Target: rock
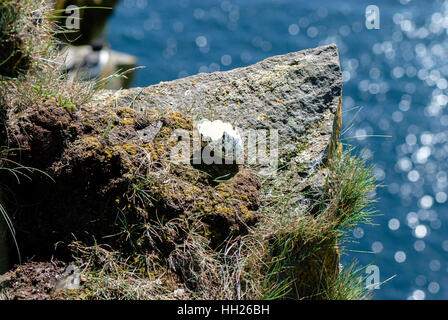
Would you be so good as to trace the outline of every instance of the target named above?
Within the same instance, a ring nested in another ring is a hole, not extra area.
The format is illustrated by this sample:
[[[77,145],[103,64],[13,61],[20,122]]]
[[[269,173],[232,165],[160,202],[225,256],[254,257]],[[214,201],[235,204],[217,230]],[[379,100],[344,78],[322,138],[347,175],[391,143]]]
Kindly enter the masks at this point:
[[[57,281],[54,288],[55,292],[62,290],[78,290],[80,287],[80,275],[81,275],[78,268],[74,264],[70,264],[65,270],[58,280]]]
[[[162,111],[170,109],[197,117],[230,122],[243,129],[277,129],[279,133],[279,159],[305,164],[308,169],[313,168],[313,161],[319,161],[328,145],[333,133],[333,122],[341,96],[342,84],[338,53],[335,44],[272,57],[250,66],[224,72],[204,73],[168,82],[163,82],[143,89],[139,88],[116,92],[107,91],[97,95],[95,101],[101,105],[109,99],[117,99],[117,105],[132,105],[133,109],[140,111],[149,110],[158,110]]]
[[[14,153],[23,165],[45,170],[55,181],[40,176],[16,186],[14,192],[25,209],[16,212],[14,218],[18,236],[24,244],[23,256],[51,257],[55,242],[69,243],[75,239],[77,243],[96,243],[98,239],[124,254],[150,253],[184,281],[178,285],[195,287],[193,271],[202,269],[203,250],[218,251],[249,234],[261,219],[260,205],[267,199],[279,196],[280,202],[285,200],[285,194],[294,192],[288,200],[294,203],[294,210],[304,212],[314,203],[308,194],[321,192],[326,173],[325,163],[331,145],[337,142],[340,129],[341,70],[336,45],[327,46],[272,57],[253,65],[228,71],[197,75],[147,87],[116,91],[105,90],[97,92],[88,104],[76,106],[75,111],[64,108],[55,99],[25,110],[5,123],[11,138],[11,148],[21,146],[20,153]],[[195,152],[190,149],[196,120],[210,129],[200,132],[210,137],[211,124],[219,125],[222,138],[226,134],[243,146],[243,163],[207,165],[175,161],[173,150],[186,153],[190,160]],[[338,252],[332,247],[320,253],[331,271],[338,260]],[[262,187],[266,177],[275,185],[266,192]],[[201,241],[189,241],[192,228]],[[310,264],[314,275],[321,269]],[[122,216],[127,227],[134,232],[125,231]]]
[[[100,83],[100,87],[106,89],[117,90],[123,88],[127,88],[131,85],[134,75],[133,67],[135,69],[137,62],[137,57],[128,54],[112,50],[105,45],[95,47],[90,45],[74,46],[68,45],[62,51],[62,55],[65,55],[65,62],[64,71],[68,73],[70,81],[76,78],[85,80],[94,79],[99,80],[111,77],[108,81]],[[126,77],[112,77],[113,75],[120,73],[126,73]]]
[[[181,288],[175,290],[174,291],[173,293],[175,297],[182,297],[185,293],[185,289]]]
[[[104,91],[96,95],[94,102],[102,106],[107,101],[116,101],[117,104],[130,106],[137,111],[157,110],[162,112],[168,110],[177,111],[182,114],[189,114],[197,119],[219,120],[231,123],[246,132],[241,134],[247,138],[247,131],[267,132],[267,136],[274,137],[278,132],[278,154],[268,154],[266,158],[258,157],[257,164],[261,172],[274,173],[279,181],[283,180],[285,188],[295,188],[299,190],[307,186],[307,179],[317,166],[326,159],[330,143],[338,139],[340,127],[340,103],[342,88],[342,80],[338,52],[335,44],[272,57],[250,66],[223,72],[204,73],[168,82],[164,82],[144,88],[135,88],[116,92]]]
[[[260,182],[245,167],[275,178],[277,188],[272,191],[281,194],[294,189],[293,200],[306,209],[311,203],[300,191],[304,189],[319,190],[324,180],[324,171],[317,172],[320,178],[315,177],[315,168],[325,161],[330,144],[337,139],[340,122],[341,73],[336,45],[328,46],[272,57],[253,65],[228,71],[197,75],[147,87],[116,91],[99,91],[88,105],[79,106],[75,112],[65,109],[50,100],[47,105],[27,109],[16,119],[7,124],[8,131],[21,146],[20,160],[23,164],[45,170],[56,180],[56,184],[49,180],[41,181],[38,187],[33,184],[22,184],[16,194],[33,195],[22,200],[40,202],[41,206],[32,214],[22,213],[17,218],[24,233],[32,235],[31,244],[44,240],[56,241],[80,232],[97,236],[115,233],[110,221],[110,213],[117,209],[115,201],[136,184],[143,188],[135,178],[150,174],[144,181],[151,192],[148,197],[158,200],[149,207],[138,208],[143,215],[152,216],[147,210],[162,212],[170,217],[205,210],[210,228],[224,228],[211,234],[217,244],[229,232],[241,234],[257,221],[258,195]],[[185,164],[177,168],[173,166],[173,156],[169,153],[178,145],[171,139],[177,130],[184,130],[188,137],[194,126],[193,119],[228,122],[242,131],[245,160],[242,170],[239,165],[206,166]],[[231,204],[222,195],[231,196],[234,192],[238,193]],[[218,191],[214,186],[225,181]],[[256,152],[250,152],[256,144]],[[234,216],[224,212],[233,212]]]

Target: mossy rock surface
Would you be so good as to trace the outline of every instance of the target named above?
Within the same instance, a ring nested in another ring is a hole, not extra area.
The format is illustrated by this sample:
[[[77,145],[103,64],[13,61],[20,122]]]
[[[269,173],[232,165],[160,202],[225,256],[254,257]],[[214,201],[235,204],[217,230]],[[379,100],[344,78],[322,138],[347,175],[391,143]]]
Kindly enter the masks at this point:
[[[195,119],[205,119],[228,121],[243,130],[278,130],[278,161],[275,179],[281,182],[285,190],[310,188],[310,181],[324,181],[312,178],[316,168],[323,164],[328,156],[331,144],[338,140],[341,124],[341,108],[342,78],[337,47],[330,45],[272,57],[250,66],[223,72],[204,73],[168,82],[164,82],[144,88],[135,88],[116,92],[112,91],[104,91],[93,98],[100,106],[115,100],[118,105],[128,105],[137,111],[158,110],[162,112],[167,109],[190,115]],[[266,170],[266,165],[259,165],[257,171]],[[307,208],[307,202],[303,201],[303,210]],[[302,201],[302,197],[298,193],[297,201]],[[312,189],[319,189],[316,184]]]
[[[172,219],[182,219],[184,231],[188,230],[190,220],[197,219],[204,222],[202,233],[209,238],[213,246],[218,246],[229,236],[235,236],[247,233],[249,226],[254,226],[258,216],[260,182],[255,174],[241,165],[234,176],[223,182],[214,182],[207,173],[196,168],[190,163],[175,164],[170,161],[170,148],[178,142],[170,138],[175,129],[192,130],[191,120],[177,112],[167,112],[163,114],[155,110],[142,113],[126,107],[83,107],[75,112],[62,108],[53,100],[44,105],[30,108],[14,121],[10,132],[20,144],[22,150],[15,155],[24,165],[31,165],[48,173],[56,182],[44,178],[29,184],[23,184],[19,193],[27,195],[28,201],[43,199],[32,211],[24,210],[16,214],[17,229],[26,236],[28,247],[33,243],[41,242],[42,253],[50,253],[49,247],[55,241],[68,241],[72,234],[77,234],[78,239],[108,236],[117,233],[116,215],[123,215],[129,224],[144,224],[156,220],[168,221]],[[172,247],[181,240],[184,235],[181,231],[178,236],[160,245],[164,247]],[[138,133],[155,127],[153,140],[149,141]],[[120,246],[120,237],[112,237],[110,243]],[[31,190],[38,183],[38,190]]]

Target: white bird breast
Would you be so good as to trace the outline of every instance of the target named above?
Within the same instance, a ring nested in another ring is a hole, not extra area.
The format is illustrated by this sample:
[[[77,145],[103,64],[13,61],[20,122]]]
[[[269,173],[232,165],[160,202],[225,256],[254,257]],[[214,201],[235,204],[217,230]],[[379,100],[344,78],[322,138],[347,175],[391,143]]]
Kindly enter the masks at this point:
[[[227,152],[232,152],[235,160],[242,155],[243,148],[243,144],[241,136],[237,127],[235,130],[230,123],[219,120],[211,121],[205,119],[200,121],[196,125],[196,130],[200,135],[202,140],[210,142],[209,145],[219,156],[223,157],[226,155],[221,153],[223,149]]]

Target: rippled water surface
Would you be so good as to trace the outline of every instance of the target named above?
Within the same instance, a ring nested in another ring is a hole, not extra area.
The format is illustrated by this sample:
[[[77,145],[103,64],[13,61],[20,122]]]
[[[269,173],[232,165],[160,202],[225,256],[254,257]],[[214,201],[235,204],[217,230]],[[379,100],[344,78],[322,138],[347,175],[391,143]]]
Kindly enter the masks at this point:
[[[347,246],[352,250],[343,260],[346,265],[355,258],[363,265],[371,263],[379,266],[381,281],[397,275],[374,292],[377,299],[448,299],[448,224],[447,195],[448,113],[446,107],[448,100],[448,31],[448,2],[422,0],[380,1],[380,30],[370,30],[365,27],[365,8],[372,2],[356,0],[342,1],[247,0],[229,1],[167,1],[123,0],[112,17],[108,33],[108,39],[113,49],[134,54],[146,68],[138,72],[134,86],[143,86],[203,72],[226,70],[251,64],[271,56],[332,43],[338,44],[343,74],[343,104],[346,141],[365,149],[365,155],[372,157],[378,181],[384,186],[376,192],[379,199],[376,207],[382,215],[375,218],[376,226],[361,226],[352,231],[356,242]],[[354,117],[353,126],[348,125]]]

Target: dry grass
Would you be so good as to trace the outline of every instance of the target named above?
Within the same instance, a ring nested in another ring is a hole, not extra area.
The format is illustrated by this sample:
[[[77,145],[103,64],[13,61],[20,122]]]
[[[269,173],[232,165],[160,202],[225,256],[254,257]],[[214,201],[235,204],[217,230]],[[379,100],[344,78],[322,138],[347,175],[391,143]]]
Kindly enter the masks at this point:
[[[177,245],[170,253],[167,260],[160,259],[160,255],[140,252],[130,256],[113,250],[109,251],[99,246],[87,249],[80,244],[73,244],[78,253],[82,251],[79,261],[89,278],[85,286],[88,294],[82,293],[76,298],[97,299],[109,298],[122,299],[318,299],[368,299],[370,295],[363,282],[362,268],[356,268],[354,264],[339,271],[340,242],[347,240],[347,231],[359,223],[369,223],[372,216],[370,193],[375,189],[374,180],[370,169],[365,162],[347,152],[333,156],[329,164],[324,192],[310,212],[301,212],[294,203],[289,202],[290,194],[276,199],[266,197],[261,209],[263,219],[246,236],[230,239],[225,246],[217,250],[209,247],[209,240],[199,232],[203,227],[199,220],[189,230],[184,242]],[[153,239],[176,233],[183,222],[174,220],[162,225],[147,226],[148,237]],[[272,185],[266,185],[264,190],[267,195]]]
[[[50,21],[49,17],[51,16],[49,2],[44,0],[35,1],[29,0],[9,0],[2,2],[0,7],[1,15],[0,28],[3,32],[0,42],[3,51],[13,39],[20,39],[21,46],[12,49],[15,55],[28,58],[29,62],[24,69],[20,67],[20,63],[11,65],[0,61],[3,66],[9,68],[4,73],[0,73],[0,103],[4,112],[3,119],[15,120],[14,115],[18,115],[29,107],[45,104],[48,100],[54,101],[62,107],[74,109],[79,105],[85,104],[93,94],[93,84],[88,82],[76,82],[68,83],[66,75],[60,73],[64,58],[60,54],[57,48],[58,44],[53,35],[55,26]],[[8,27],[5,27],[4,23],[8,23]]]

